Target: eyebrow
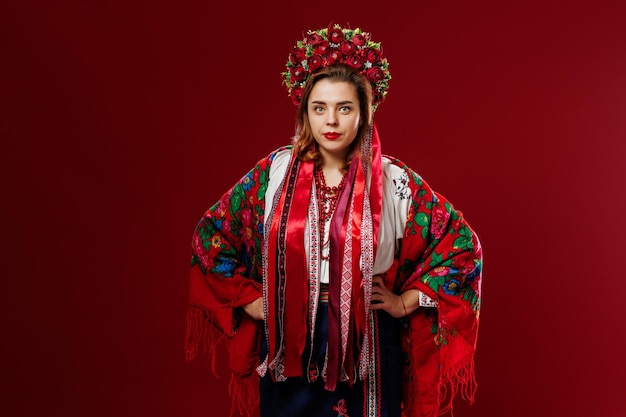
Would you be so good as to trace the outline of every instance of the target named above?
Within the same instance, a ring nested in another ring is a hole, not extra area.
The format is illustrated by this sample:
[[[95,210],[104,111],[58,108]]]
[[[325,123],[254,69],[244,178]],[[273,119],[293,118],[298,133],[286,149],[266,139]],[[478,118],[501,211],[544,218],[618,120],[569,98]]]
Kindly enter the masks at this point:
[[[353,102],[349,100],[345,100],[347,101],[342,101],[335,103],[338,105],[353,104]],[[312,104],[326,104],[326,102],[318,100],[315,100],[310,103]]]

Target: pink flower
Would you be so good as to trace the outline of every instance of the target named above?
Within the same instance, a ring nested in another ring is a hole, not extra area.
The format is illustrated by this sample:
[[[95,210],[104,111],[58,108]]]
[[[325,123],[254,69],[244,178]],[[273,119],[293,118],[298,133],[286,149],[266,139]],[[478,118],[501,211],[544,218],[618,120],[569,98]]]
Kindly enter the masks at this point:
[[[230,220],[226,218],[224,218],[222,222],[222,229],[220,229],[224,232],[229,232],[231,231],[231,227]]]
[[[435,206],[433,209],[431,221],[430,230],[431,234],[437,239],[441,239],[445,231],[449,218],[449,213],[440,206]]]
[[[193,245],[194,251],[200,262],[203,267],[209,269],[214,265],[213,258],[209,256],[209,252],[204,249],[202,240],[200,237],[199,233],[196,233],[193,238]]]
[[[241,216],[242,226],[247,227],[245,226],[250,226],[252,223],[252,210],[250,209],[244,209],[241,214]]]
[[[203,243],[199,233],[195,233],[193,237],[193,248],[195,253],[199,256],[204,252]]]
[[[449,274],[449,267],[446,267],[441,266],[434,268],[433,271],[436,276],[445,276]]]

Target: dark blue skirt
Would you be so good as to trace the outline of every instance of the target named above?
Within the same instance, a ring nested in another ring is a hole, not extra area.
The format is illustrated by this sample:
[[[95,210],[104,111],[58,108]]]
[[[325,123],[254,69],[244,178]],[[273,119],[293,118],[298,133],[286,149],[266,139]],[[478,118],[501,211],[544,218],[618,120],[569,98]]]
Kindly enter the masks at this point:
[[[273,382],[268,372],[260,381],[260,417],[399,417],[401,404],[401,381],[403,360],[400,345],[399,327],[401,322],[382,311],[374,311],[376,343],[379,351],[376,355],[380,365],[375,389],[372,389],[371,384],[363,381],[358,381],[351,387],[346,383],[338,383],[335,391],[325,391],[323,378],[319,377],[313,382],[308,382],[306,378],[290,378],[282,382]],[[314,350],[313,354],[320,371],[323,367],[325,357],[327,340],[328,303],[320,303],[316,322]],[[262,337],[261,358],[265,357],[267,351],[266,340]],[[373,401],[371,394],[366,394],[368,390],[376,393]],[[307,375],[308,369],[303,369],[303,375]],[[374,403],[375,407],[370,406]]]

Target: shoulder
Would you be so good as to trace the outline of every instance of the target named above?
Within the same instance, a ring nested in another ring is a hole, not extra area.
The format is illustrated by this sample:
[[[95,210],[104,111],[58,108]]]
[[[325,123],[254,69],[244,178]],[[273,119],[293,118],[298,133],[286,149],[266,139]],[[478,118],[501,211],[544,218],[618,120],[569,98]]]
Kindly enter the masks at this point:
[[[266,182],[269,180],[270,172],[275,171],[278,167],[280,170],[283,166],[287,166],[290,159],[292,145],[287,145],[275,149],[257,162],[252,169],[248,171],[246,175],[242,179],[242,181],[246,181],[246,177],[251,178],[258,179],[262,182]]]
[[[286,145],[278,148],[269,154],[268,158],[272,165],[282,165],[288,163],[291,158],[292,151],[293,145]]]
[[[289,161],[291,153],[292,145],[287,145],[275,149],[258,161],[254,167],[251,171],[268,171],[271,169],[275,169],[274,165],[282,165]]]
[[[382,155],[382,169],[385,180],[391,182],[391,185],[395,187],[410,187],[411,189],[420,188],[425,185],[421,176],[402,161],[392,156],[386,155]]]

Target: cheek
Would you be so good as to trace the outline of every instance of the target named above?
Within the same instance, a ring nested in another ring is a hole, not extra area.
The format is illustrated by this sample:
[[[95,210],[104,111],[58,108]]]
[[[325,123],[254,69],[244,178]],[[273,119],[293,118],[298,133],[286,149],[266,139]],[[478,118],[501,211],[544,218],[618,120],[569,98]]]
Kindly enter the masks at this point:
[[[315,131],[319,130],[320,126],[320,122],[319,118],[313,117],[309,117],[308,122],[311,129],[311,130],[315,132]]]
[[[353,134],[354,137],[356,137],[358,133],[360,125],[360,122],[358,118],[357,118],[352,126]]]

